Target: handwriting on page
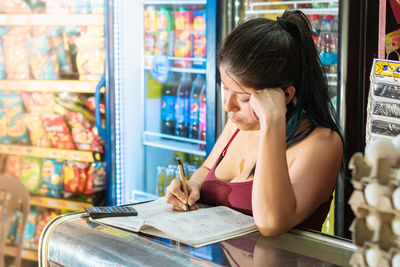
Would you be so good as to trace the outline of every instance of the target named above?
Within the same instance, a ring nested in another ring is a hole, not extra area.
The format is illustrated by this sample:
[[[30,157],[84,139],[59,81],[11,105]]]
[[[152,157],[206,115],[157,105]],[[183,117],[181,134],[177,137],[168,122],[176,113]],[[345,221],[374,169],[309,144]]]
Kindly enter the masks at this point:
[[[164,232],[178,237],[182,240],[198,240],[207,239],[214,236],[219,236],[224,234],[249,227],[255,224],[252,217],[244,215],[225,207],[215,207],[208,209],[200,209],[189,213],[185,212],[180,213],[173,216],[163,216],[161,219],[159,216],[157,221],[151,221],[152,226]]]

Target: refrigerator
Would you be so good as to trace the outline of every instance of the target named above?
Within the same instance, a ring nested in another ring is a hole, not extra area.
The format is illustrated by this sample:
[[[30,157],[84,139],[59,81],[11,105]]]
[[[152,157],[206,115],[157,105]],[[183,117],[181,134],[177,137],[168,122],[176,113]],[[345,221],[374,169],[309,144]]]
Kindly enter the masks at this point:
[[[160,1],[152,0],[134,1],[116,0],[109,3],[108,14],[108,61],[106,78],[109,95],[106,100],[114,103],[106,104],[109,120],[106,130],[110,140],[109,151],[106,155],[109,169],[107,199],[107,204],[122,204],[157,198],[165,194],[165,189],[173,178],[178,176],[176,158],[183,162],[186,178],[202,163],[214,144],[220,127],[217,125],[220,96],[215,83],[216,77],[217,23],[217,1],[195,0]]]
[[[101,81],[105,71],[104,29],[105,19],[104,2],[99,0],[73,1],[26,1],[0,1],[0,52],[0,173],[20,180],[30,193],[31,210],[25,232],[22,256],[24,260],[37,261],[37,244],[40,234],[46,223],[59,214],[76,211],[81,211],[84,207],[102,203],[105,198],[106,170],[105,157],[106,137],[103,130],[106,124],[104,101],[106,91]],[[6,255],[15,256],[15,230],[19,222],[17,213],[7,238]]]

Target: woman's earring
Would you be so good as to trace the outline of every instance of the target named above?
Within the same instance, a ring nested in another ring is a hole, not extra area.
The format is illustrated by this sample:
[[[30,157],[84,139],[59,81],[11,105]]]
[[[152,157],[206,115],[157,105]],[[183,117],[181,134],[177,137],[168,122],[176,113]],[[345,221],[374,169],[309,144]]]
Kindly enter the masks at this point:
[[[297,102],[297,98],[295,95],[292,100],[293,107],[294,106],[296,106]]]

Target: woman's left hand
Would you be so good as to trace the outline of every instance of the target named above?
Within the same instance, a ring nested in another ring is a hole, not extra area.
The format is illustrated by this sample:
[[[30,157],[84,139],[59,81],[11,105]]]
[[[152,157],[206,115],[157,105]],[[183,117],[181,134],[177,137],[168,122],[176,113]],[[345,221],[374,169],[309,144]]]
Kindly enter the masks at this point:
[[[286,104],[285,91],[280,88],[272,88],[268,89],[260,90],[252,94],[250,98],[250,104],[254,117],[259,120],[261,129],[267,125],[283,122],[286,123]]]

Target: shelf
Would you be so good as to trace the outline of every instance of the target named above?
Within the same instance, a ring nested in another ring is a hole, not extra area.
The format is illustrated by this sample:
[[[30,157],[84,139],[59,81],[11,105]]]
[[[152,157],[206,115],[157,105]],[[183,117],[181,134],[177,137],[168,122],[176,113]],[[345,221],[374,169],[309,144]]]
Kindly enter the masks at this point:
[[[339,15],[338,10],[337,8],[317,8],[303,9],[299,8],[298,10],[300,10],[306,15],[316,14],[323,15],[332,15],[336,16]],[[284,9],[271,9],[269,10],[248,10],[246,11],[246,15],[254,15],[273,14],[282,14],[286,10]]]
[[[94,14],[32,14],[0,14],[0,25],[5,26],[9,26],[28,25],[32,26],[37,25],[63,25],[67,26],[76,25],[97,25],[101,26],[104,25],[104,15]]]
[[[169,71],[184,73],[189,73],[202,74],[206,74],[206,70],[204,69],[186,68],[171,67],[170,69],[169,67]],[[150,71],[151,69],[151,67],[145,66],[144,69]]]
[[[38,261],[38,252],[34,250],[25,249],[23,248],[21,252],[21,258],[33,261]],[[11,256],[15,256],[16,254],[16,247],[8,246],[6,246],[5,251],[5,255]]]
[[[38,206],[48,208],[65,210],[76,211],[83,211],[84,207],[91,206],[93,205],[90,203],[74,201],[64,199],[60,199],[42,196],[38,196],[34,195],[31,198],[30,202],[31,206]]]
[[[68,150],[53,148],[47,148],[27,146],[17,145],[10,145],[0,144],[0,154],[20,155],[25,156],[29,156],[43,158],[50,158],[58,160],[70,160],[86,162],[96,162],[102,160],[101,154],[97,152],[87,151],[72,150]]]
[[[143,144],[147,146],[181,152],[187,153],[195,155],[204,156],[206,155],[205,151],[200,149],[200,145],[205,145],[206,141],[192,139],[169,135],[152,132],[145,131],[143,134]]]
[[[94,93],[97,85],[99,81],[89,81],[67,80],[49,80],[45,81],[43,80],[0,80],[0,91],[9,91],[42,92],[51,92],[58,93],[62,92],[79,93]],[[104,87],[103,89],[104,93]]]

